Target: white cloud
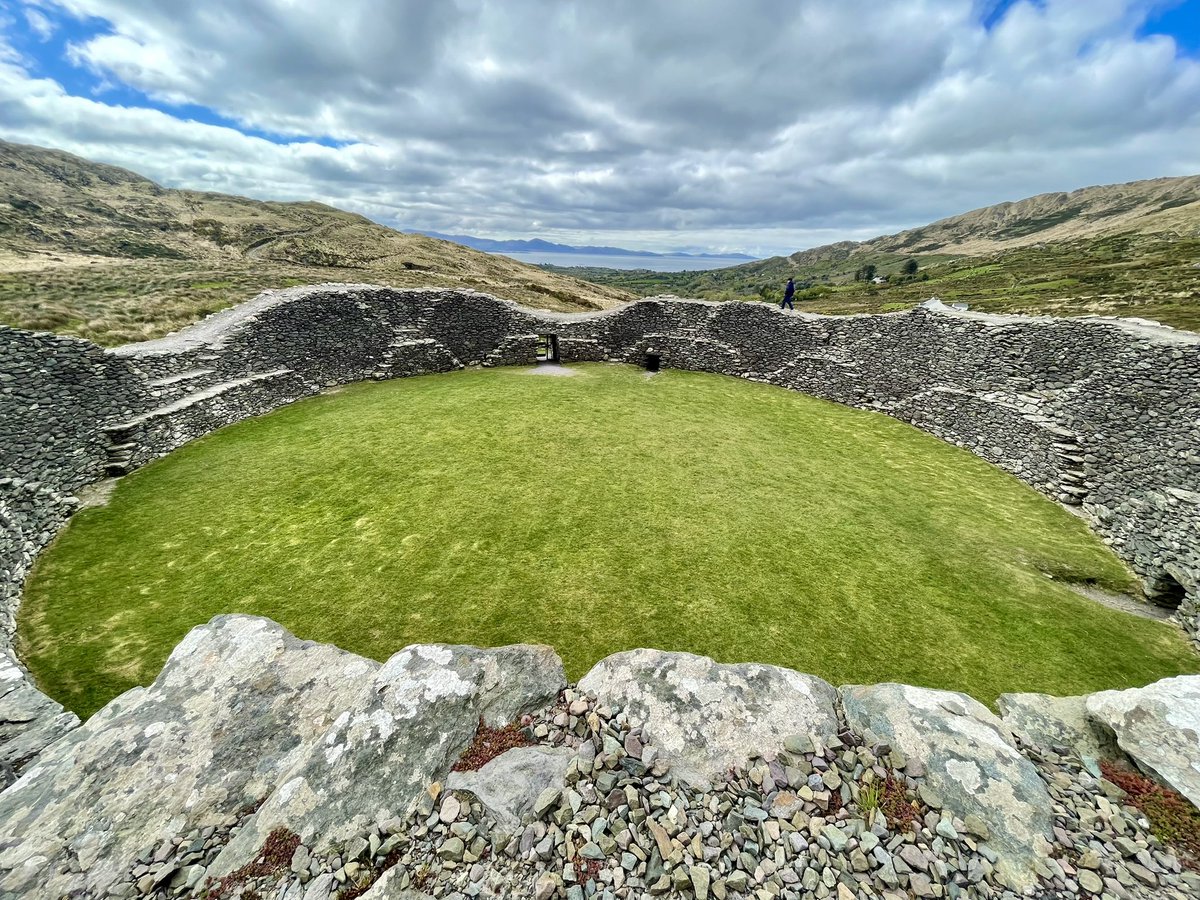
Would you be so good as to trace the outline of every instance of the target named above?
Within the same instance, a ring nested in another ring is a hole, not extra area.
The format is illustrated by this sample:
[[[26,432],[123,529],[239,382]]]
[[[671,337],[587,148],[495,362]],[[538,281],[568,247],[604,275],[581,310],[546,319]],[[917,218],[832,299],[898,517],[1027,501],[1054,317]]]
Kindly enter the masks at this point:
[[[1148,2],[1021,2],[988,32],[972,0],[912,0],[884,5],[862,0],[561,3],[549,0],[339,1],[209,0],[203,4],[164,4],[155,0],[59,0],[54,14],[99,18],[111,27],[71,45],[71,58],[103,80],[133,88],[161,103],[206,107],[245,128],[293,137],[284,145],[157,112],[71,96],[9,60],[0,74],[0,114],[10,138],[49,144],[133,168],[168,184],[201,186],[264,197],[321,199],[400,227],[497,236],[523,236],[647,247],[691,246],[782,252],[844,236],[859,238],[1040,191],[1200,171],[1200,63],[1178,54],[1169,38],[1137,38]],[[347,146],[322,147],[306,137],[333,137]]]
[[[43,41],[48,40],[57,30],[57,26],[43,13],[35,8],[27,7],[22,10],[29,29]]]

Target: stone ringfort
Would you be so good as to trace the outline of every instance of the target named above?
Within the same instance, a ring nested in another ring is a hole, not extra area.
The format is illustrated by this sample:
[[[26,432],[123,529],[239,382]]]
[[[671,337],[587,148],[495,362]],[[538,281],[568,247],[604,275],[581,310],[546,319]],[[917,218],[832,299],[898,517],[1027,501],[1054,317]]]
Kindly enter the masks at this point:
[[[189,634],[152,686],[122,695],[84,725],[33,686],[12,649],[17,609],[28,568],[78,506],[77,491],[106,477],[122,475],[212,430],[345,383],[538,360],[619,362],[699,370],[760,381],[893,416],[971,451],[1081,514],[1141,578],[1146,594],[1200,641],[1200,336],[1136,320],[1001,317],[951,310],[934,301],[905,313],[840,317],[787,313],[766,305],[649,298],[606,312],[568,315],[537,311],[474,292],[326,285],[267,293],[163,339],[105,350],[83,340],[0,327],[0,785],[0,897],[268,896],[312,900],[340,897],[462,896],[770,898],[1200,896],[1200,882],[1155,838],[1095,760],[1121,756],[1197,803],[1200,794],[1200,678],[1174,678],[1146,688],[1071,698],[1005,694],[1001,719],[967,696],[898,685],[835,688],[813,677],[770,666],[719,666],[704,658],[642,649],[608,658],[572,687],[549,648],[409,647],[382,665],[296,638],[264,619],[223,616]],[[519,719],[524,742],[471,773],[447,775],[482,723],[498,727]],[[885,785],[912,799],[915,822],[895,823],[877,805]]]

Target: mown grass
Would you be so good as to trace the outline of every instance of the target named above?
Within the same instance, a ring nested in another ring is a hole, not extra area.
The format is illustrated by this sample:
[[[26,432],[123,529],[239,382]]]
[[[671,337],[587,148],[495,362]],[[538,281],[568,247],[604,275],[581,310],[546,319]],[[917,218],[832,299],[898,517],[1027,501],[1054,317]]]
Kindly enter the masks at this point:
[[[574,679],[608,653],[642,645],[786,665],[841,683],[891,680],[963,690],[990,703],[1002,691],[1073,693],[1141,684],[1198,668],[1198,660],[1175,629],[1099,607],[1043,573],[1129,590],[1132,576],[1079,520],[985,462],[892,419],[738,379],[674,371],[652,377],[629,367],[586,365],[577,377],[533,377],[518,369],[467,372],[353,386],[217,432],[122,480],[108,507],[82,511],[40,561],[29,583],[18,630],[22,657],[49,693],[85,716],[131,685],[148,683],[188,629],[222,612],[271,616],[302,637],[326,641],[380,660],[415,640],[497,645],[531,640],[555,645]]]

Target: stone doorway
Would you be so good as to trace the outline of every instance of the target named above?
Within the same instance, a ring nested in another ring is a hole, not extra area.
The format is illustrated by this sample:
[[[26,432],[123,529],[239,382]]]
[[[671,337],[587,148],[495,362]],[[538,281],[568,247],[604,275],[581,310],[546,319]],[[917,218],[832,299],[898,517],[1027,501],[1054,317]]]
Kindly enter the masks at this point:
[[[560,363],[557,335],[551,335],[543,334],[538,336],[536,348],[536,361],[539,363]]]

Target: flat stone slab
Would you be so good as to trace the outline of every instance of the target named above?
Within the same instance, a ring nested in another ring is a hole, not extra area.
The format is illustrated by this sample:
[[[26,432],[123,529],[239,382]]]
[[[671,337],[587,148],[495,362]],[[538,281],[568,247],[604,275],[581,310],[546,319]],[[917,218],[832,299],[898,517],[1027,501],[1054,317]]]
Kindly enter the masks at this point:
[[[999,855],[997,869],[1015,889],[1024,889],[1034,883],[1039,838],[1050,838],[1052,823],[1051,799],[1033,765],[1016,749],[1006,725],[979,702],[964,694],[896,684],[842,687],[841,694],[849,726],[860,732],[868,730],[909,758],[921,761],[926,770],[925,782],[942,798],[944,808],[964,819],[969,815],[978,816],[990,830],[989,846]]]
[[[1161,680],[1144,688],[1100,692],[1086,697],[1087,714],[1113,731],[1118,745],[1141,769],[1182,794],[1194,805],[1200,807],[1200,676],[1180,676]]]
[[[454,791],[466,791],[477,797],[496,822],[512,833],[530,816],[539,795],[548,788],[561,788],[564,784],[567,769],[575,753],[570,749],[535,746],[508,750],[475,771],[450,773],[447,780],[447,788]]]
[[[374,884],[364,893],[360,896],[359,900],[435,900],[431,895],[413,890],[400,887],[401,880],[400,875],[401,867],[397,866],[386,870]]]
[[[734,766],[746,764],[752,756],[772,754],[782,749],[786,738],[798,733],[824,742],[837,735],[839,725],[835,709],[837,690],[821,679],[785,668],[758,664],[719,664],[707,657],[678,652],[641,649],[614,654],[600,661],[579,683],[579,689],[594,693],[601,703],[626,711],[632,719],[643,722],[650,740],[679,777],[702,788]]]
[[[283,772],[314,743],[365,688],[380,665],[328,645],[302,641],[268,619],[222,615],[188,633],[151,686],[127,691],[44,751],[34,766],[0,796],[0,892],[24,896],[103,896],[145,849],[188,829],[217,825],[246,805],[268,795]]]
[[[1118,759],[1123,755],[1112,735],[1099,727],[1088,716],[1085,696],[1058,697],[1037,693],[1013,693],[1001,695],[997,700],[1004,725],[1043,747],[1060,746],[1075,750],[1081,758],[1090,758],[1095,760]]]

